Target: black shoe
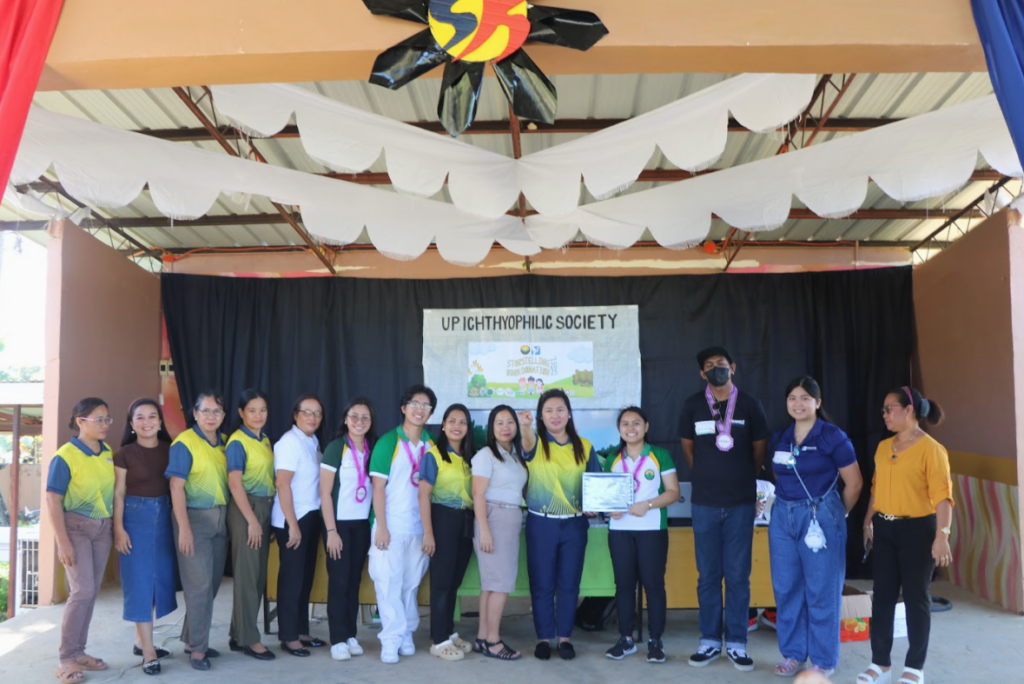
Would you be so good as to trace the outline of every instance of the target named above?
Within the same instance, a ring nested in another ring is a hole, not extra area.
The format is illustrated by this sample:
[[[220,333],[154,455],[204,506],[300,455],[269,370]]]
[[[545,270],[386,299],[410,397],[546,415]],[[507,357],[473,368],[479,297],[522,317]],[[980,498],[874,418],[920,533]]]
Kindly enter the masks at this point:
[[[170,652],[168,650],[161,648],[154,648],[158,659],[162,659],[170,656]],[[142,649],[137,646],[133,646],[133,655],[141,657],[145,654]]]
[[[207,671],[211,669],[211,665],[209,657],[204,657],[199,659],[190,658],[190,663],[193,669],[203,671]]]
[[[559,657],[563,660],[571,660],[575,658],[576,654],[573,645],[569,642],[560,642],[558,645],[558,649]]]
[[[696,667],[703,667],[718,659],[721,654],[721,649],[713,646],[701,646],[689,659],[689,665]]]
[[[267,661],[276,659],[276,655],[268,649],[262,652],[258,652],[247,646],[238,649],[246,655],[258,660]],[[303,648],[298,650],[304,650]]]
[[[207,648],[205,656],[207,658],[216,658],[221,656],[220,652],[212,648]],[[190,655],[192,653],[191,649],[184,649],[185,654]]]
[[[727,649],[727,655],[737,669],[741,671],[750,671],[754,670],[754,661],[749,656],[744,649]]]
[[[310,652],[307,648],[303,647],[296,649],[291,648],[285,642],[281,642],[281,646],[282,650],[294,656],[301,657],[306,657],[310,656]]]
[[[637,647],[630,637],[622,636],[614,646],[606,651],[606,656],[611,659],[620,660],[627,656],[637,652]]]
[[[536,645],[534,654],[536,659],[545,660],[549,660],[551,656],[551,644],[547,641],[541,641]]]
[[[322,647],[327,645],[327,642],[315,637],[307,640],[305,639],[300,639],[301,644],[306,648],[315,647]]]
[[[147,662],[143,664],[142,671],[147,675],[155,675],[161,673],[161,665],[158,659]]]
[[[232,637],[229,641],[229,650],[235,652],[239,652],[243,651],[243,647],[238,644]]]
[[[647,644],[648,648],[647,662],[652,663],[665,663],[665,655],[661,639],[649,639]]]

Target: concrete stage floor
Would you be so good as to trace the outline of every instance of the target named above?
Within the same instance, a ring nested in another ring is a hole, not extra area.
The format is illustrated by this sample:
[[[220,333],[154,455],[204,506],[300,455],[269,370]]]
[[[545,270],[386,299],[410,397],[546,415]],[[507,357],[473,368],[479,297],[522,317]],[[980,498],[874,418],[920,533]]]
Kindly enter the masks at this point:
[[[263,641],[278,654],[277,660],[264,663],[227,650],[231,600],[231,580],[225,579],[216,603],[211,645],[224,653],[206,674],[191,669],[177,639],[183,608],[157,622],[158,638],[174,655],[163,661],[163,674],[149,679],[140,670],[140,659],[131,655],[134,628],[121,619],[121,595],[119,589],[104,589],[97,604],[87,651],[108,661],[110,670],[85,674],[87,683],[134,681],[196,684],[311,682],[330,684],[357,684],[382,681],[384,677],[406,682],[444,682],[448,684],[542,681],[548,684],[644,680],[645,684],[686,680],[722,683],[764,681],[782,681],[771,673],[779,659],[775,633],[763,627],[750,634],[748,649],[756,664],[755,672],[739,672],[724,658],[703,669],[691,668],[686,661],[698,641],[696,610],[670,610],[665,645],[668,661],[659,665],[645,663],[646,648],[620,662],[608,660],[603,653],[617,638],[615,627],[605,632],[574,634],[577,656],[573,662],[539,661],[531,657],[535,639],[527,601],[511,600],[504,623],[504,639],[525,654],[519,662],[501,662],[470,653],[462,662],[448,663],[429,655],[428,620],[423,620],[416,635],[417,654],[394,665],[381,664],[375,629],[363,625],[358,636],[367,653],[342,664],[331,660],[327,648],[316,649],[310,658],[301,659],[282,653],[272,635]],[[928,684],[1024,682],[1024,620],[948,583],[936,582],[932,593],[953,600],[953,611],[934,614],[929,658],[926,670]],[[19,684],[54,681],[63,605],[41,608],[0,624],[0,683]],[[837,682],[850,682],[871,661],[868,642],[843,643],[840,666],[833,679]],[[465,618],[456,627],[465,638],[475,638],[476,619]],[[906,639],[897,639],[893,662],[901,666],[906,649]],[[328,639],[326,619],[311,626],[314,635]],[[475,601],[464,600],[464,611],[475,610]],[[322,616],[325,608],[317,605],[316,616]],[[850,582],[867,589],[871,583]]]

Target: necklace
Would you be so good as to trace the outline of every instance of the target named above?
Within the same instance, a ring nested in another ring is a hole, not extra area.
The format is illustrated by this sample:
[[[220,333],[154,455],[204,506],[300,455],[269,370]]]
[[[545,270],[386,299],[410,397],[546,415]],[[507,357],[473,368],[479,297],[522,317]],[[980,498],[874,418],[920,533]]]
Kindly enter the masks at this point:
[[[900,452],[897,449],[897,441],[899,441],[899,435],[897,435],[891,444],[892,458],[893,461],[896,461]],[[922,432],[919,425],[912,434],[909,440],[904,440],[904,442],[909,442],[915,438],[918,434]]]

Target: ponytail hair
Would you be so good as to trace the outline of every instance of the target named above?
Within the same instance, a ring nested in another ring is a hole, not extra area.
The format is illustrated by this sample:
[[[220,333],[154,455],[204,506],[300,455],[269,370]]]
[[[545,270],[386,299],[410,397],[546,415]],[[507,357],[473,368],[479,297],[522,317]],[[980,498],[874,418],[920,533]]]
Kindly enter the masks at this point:
[[[891,390],[888,394],[896,396],[899,404],[905,408],[911,407],[919,421],[924,421],[931,425],[939,425],[946,415],[938,403],[924,397],[919,390],[909,386],[902,386]]]

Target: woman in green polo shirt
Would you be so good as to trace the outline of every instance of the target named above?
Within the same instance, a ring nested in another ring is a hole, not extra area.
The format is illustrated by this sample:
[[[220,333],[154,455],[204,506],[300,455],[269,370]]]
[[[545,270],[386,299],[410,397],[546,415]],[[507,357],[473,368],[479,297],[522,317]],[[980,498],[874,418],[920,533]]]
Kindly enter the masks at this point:
[[[104,670],[108,666],[103,660],[86,654],[85,650],[93,609],[113,543],[112,522],[114,483],[113,451],[104,441],[112,421],[107,404],[101,398],[89,397],[75,404],[69,427],[78,434],[59,449],[50,462],[47,483],[46,506],[50,523],[54,529],[59,560],[64,565],[70,591],[62,619],[61,640],[57,678],[66,683],[82,681],[84,671]]]

